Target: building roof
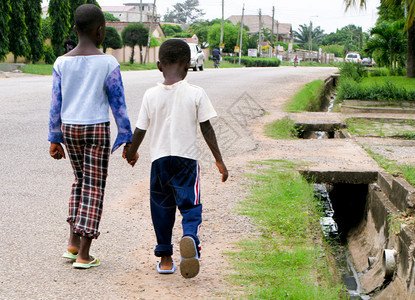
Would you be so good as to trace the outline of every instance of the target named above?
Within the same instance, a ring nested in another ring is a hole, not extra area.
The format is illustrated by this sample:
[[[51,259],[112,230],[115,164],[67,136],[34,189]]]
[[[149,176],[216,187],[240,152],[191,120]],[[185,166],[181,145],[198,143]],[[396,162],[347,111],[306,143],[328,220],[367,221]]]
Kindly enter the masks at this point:
[[[259,15],[244,15],[243,24],[249,27],[249,33],[253,33],[258,32],[259,28]],[[278,23],[278,29],[278,33],[282,35],[290,35],[292,30],[291,31],[292,26],[288,23]],[[263,15],[261,19],[262,25],[263,28],[267,28],[271,30],[272,28],[272,17],[268,15]],[[233,15],[228,18],[234,25],[241,21],[241,15]],[[277,20],[274,19],[274,33],[277,33]]]

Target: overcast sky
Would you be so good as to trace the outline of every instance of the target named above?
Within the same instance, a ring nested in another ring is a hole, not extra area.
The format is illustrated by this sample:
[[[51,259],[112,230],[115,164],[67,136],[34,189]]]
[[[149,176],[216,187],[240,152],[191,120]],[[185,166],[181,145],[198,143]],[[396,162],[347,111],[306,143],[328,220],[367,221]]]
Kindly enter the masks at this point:
[[[297,30],[299,24],[309,24],[311,19],[313,22],[313,26],[320,26],[327,33],[333,32],[349,24],[354,24],[361,27],[362,25],[364,32],[373,27],[377,18],[377,7],[380,3],[380,0],[367,0],[368,4],[366,9],[352,8],[345,12],[344,0],[254,0],[236,1],[224,0],[225,4],[225,19],[232,15],[242,15],[242,4],[245,3],[245,14],[253,15],[257,15],[260,7],[263,15],[272,15],[272,7],[275,6],[275,19],[283,23],[292,23],[293,30]],[[199,0],[200,7],[206,13],[204,18],[207,19],[221,18],[222,10],[222,0]],[[184,2],[184,0],[176,0],[172,1],[164,0],[157,0],[156,2],[158,13],[162,15],[166,12],[167,8],[172,8],[172,4],[179,2]],[[141,1],[115,0],[98,0],[98,3],[102,6],[122,5],[128,2],[139,2]],[[46,5],[50,1],[44,0],[42,4]],[[144,4],[153,1],[143,0]]]

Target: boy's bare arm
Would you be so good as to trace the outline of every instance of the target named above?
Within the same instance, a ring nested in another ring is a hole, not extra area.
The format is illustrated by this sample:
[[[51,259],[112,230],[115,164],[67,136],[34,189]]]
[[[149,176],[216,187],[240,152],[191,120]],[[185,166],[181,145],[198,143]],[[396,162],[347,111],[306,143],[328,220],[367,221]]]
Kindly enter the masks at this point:
[[[213,128],[210,123],[209,119],[208,121],[200,123],[201,133],[202,131],[203,136],[213,155],[216,161],[216,166],[218,167],[219,171],[222,175],[222,182],[226,181],[228,177],[228,172],[226,167],[222,159],[222,158],[218,145],[215,133]]]
[[[137,151],[143,140],[145,136],[146,132],[146,130],[142,130],[138,128],[136,128],[133,136],[131,145],[128,150],[126,157],[126,158],[128,162],[133,167],[138,159],[138,155]]]

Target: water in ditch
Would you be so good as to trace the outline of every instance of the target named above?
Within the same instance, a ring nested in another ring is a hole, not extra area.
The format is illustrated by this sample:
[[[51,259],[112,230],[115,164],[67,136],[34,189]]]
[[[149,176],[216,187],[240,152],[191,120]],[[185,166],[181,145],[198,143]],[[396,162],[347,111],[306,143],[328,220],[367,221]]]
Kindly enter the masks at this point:
[[[342,279],[349,295],[349,299],[359,299],[366,300],[372,298],[369,296],[364,294],[361,287],[359,278],[365,273],[357,273],[350,259],[350,255],[346,247],[340,242],[338,226],[334,218],[335,213],[326,184],[314,184],[314,196],[318,199],[324,215],[320,219],[320,223],[324,236],[329,239],[332,247],[336,249],[335,253],[335,257],[341,272]]]
[[[328,103],[327,112],[331,112],[333,108],[336,98],[337,93],[334,93],[331,97],[330,95],[330,99]],[[328,139],[329,137],[328,133],[324,131],[316,131],[315,133],[316,139]]]

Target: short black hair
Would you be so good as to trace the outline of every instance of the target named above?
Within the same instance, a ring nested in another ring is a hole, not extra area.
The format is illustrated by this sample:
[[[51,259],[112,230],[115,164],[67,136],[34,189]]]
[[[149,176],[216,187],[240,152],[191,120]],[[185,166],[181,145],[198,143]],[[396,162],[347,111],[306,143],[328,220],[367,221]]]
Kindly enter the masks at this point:
[[[88,34],[92,32],[96,26],[105,25],[105,18],[103,13],[100,8],[93,4],[85,4],[78,7],[75,12],[75,25],[78,32],[81,33]]]
[[[159,58],[160,62],[164,65],[168,65],[178,63],[182,64],[186,64],[190,62],[191,57],[191,53],[189,45],[185,41],[178,39],[169,39],[164,42],[160,47],[159,52]]]

